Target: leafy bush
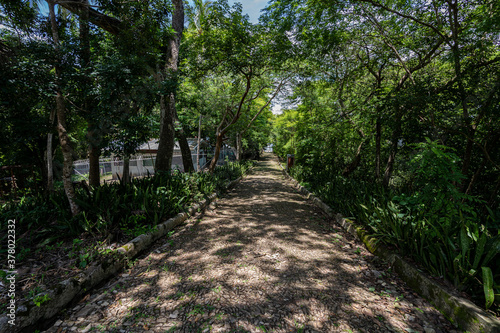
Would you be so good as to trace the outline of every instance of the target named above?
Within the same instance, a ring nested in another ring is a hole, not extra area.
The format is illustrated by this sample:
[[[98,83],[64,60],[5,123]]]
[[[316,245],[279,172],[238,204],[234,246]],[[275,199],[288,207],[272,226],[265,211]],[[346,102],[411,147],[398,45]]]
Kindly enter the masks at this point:
[[[235,180],[244,174],[253,164],[253,162],[248,160],[241,162],[227,162],[225,165],[217,167],[213,175],[215,181],[216,189],[218,192],[226,190],[227,185],[230,181]]]
[[[61,232],[67,230],[72,225],[65,222],[71,220],[71,214],[69,210],[69,204],[63,192],[58,192],[47,198],[40,194],[36,194],[32,196],[22,196],[19,200],[3,204],[0,210],[0,226],[3,230],[7,230],[7,220],[16,220],[16,241],[19,242],[33,243],[41,239],[54,239],[61,234]],[[6,244],[7,233],[3,233],[0,237],[0,244]],[[5,245],[0,248],[7,249]]]
[[[491,307],[500,293],[500,286],[494,283],[500,281],[500,232],[497,227],[499,220],[489,208],[489,216],[481,216],[477,212],[485,207],[485,203],[477,198],[459,191],[458,186],[464,178],[459,169],[459,159],[449,148],[428,140],[415,146],[414,156],[410,163],[411,183],[401,188],[386,189],[376,183],[344,177],[336,174],[321,172],[315,173],[299,164],[292,169],[292,175],[306,184],[336,211],[354,217],[374,233],[382,241],[395,247],[402,253],[409,256],[428,270],[432,275],[444,277],[453,283],[458,289],[467,291],[476,297],[482,297],[486,308]]]
[[[160,174],[150,177],[135,179],[128,183],[108,183],[90,190],[78,188],[76,192],[76,200],[82,211],[73,217],[70,212],[68,202],[62,189],[45,198],[42,194],[22,197],[19,201],[3,204],[0,210],[0,228],[7,230],[6,224],[9,219],[15,219],[18,248],[28,248],[35,244],[44,246],[62,237],[79,237],[83,232],[102,237],[110,233],[121,233],[128,237],[134,237],[141,233],[152,230],[156,225],[182,211],[192,203],[214,192],[223,190],[229,181],[238,178],[251,166],[251,162],[230,163],[217,168],[213,175],[206,173],[183,173],[176,171]],[[1,235],[0,244],[6,244],[7,235]],[[5,245],[1,249],[8,249]]]

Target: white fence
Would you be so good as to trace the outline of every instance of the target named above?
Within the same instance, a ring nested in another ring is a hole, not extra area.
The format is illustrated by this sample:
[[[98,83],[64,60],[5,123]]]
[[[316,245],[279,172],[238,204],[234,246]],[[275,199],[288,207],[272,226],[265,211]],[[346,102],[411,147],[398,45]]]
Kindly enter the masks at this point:
[[[130,175],[133,177],[140,177],[154,174],[154,167],[156,159],[155,155],[139,155],[135,156],[131,156],[129,164]],[[119,158],[102,158],[99,163],[100,175],[111,174],[113,179],[121,178],[123,174],[123,167],[124,161]],[[89,168],[89,160],[80,160],[74,162],[74,174],[79,175],[85,178],[88,178]],[[224,147],[219,156],[218,165],[222,165],[226,163],[226,158],[233,161],[235,157],[234,151],[230,148]],[[174,155],[172,162],[172,169],[177,169],[184,171],[182,159],[182,155]],[[207,156],[204,152],[200,152],[199,164],[201,169],[207,166],[211,159],[211,155]],[[197,171],[196,163],[197,155],[192,153],[193,166]]]

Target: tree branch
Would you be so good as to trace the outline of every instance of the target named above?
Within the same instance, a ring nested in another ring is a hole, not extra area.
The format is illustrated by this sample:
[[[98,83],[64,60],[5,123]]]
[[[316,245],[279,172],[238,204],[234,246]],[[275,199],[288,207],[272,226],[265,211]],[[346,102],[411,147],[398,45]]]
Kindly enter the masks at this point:
[[[287,82],[288,78],[286,78],[281,81],[280,82],[273,95],[269,99],[264,106],[263,105],[260,109],[251,120],[247,126],[241,133],[242,136],[250,127],[251,127],[253,123],[262,112],[271,102],[277,95],[281,89],[285,82]]]
[[[384,30],[376,19],[371,13],[367,12],[366,12],[369,17],[370,21],[376,26],[380,33],[385,44],[391,48],[394,53],[405,70],[408,76],[411,80],[414,85],[416,83],[415,82],[412,75],[396,48],[389,42]],[[365,11],[364,9],[363,7],[363,11]]]
[[[241,114],[241,111],[244,103],[251,87],[251,76],[249,75],[245,75],[246,77],[246,87],[245,91],[240,100],[237,111],[230,123],[219,133],[225,134],[230,127],[231,126],[238,120]]]
[[[123,23],[119,20],[110,16],[103,14],[92,8],[85,1],[79,0],[66,0],[62,1],[55,1],[55,4],[57,4],[77,15],[82,16],[88,9],[89,21],[97,26],[114,35],[118,35],[119,34],[126,29]]]
[[[409,19],[417,23],[427,27],[434,31],[435,32],[451,47],[449,43],[449,36],[445,35],[438,29],[432,25],[416,18],[410,15],[404,14],[399,12],[379,3],[372,0],[359,0],[360,2],[364,2],[369,3],[374,6],[385,10],[404,18]]]

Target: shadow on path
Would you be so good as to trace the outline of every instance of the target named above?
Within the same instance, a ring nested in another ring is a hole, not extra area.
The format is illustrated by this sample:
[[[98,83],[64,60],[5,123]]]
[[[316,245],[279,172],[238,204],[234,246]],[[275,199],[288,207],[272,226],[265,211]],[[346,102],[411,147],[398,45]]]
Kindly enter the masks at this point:
[[[48,331],[63,332],[73,328],[78,331],[135,332],[418,332],[453,332],[451,325],[425,301],[415,295],[379,261],[298,193],[284,178],[272,155],[265,155],[253,172],[223,199],[219,200],[217,208],[189,221],[168,239],[159,240],[149,254],[145,254],[126,272],[92,294],[86,304],[78,305]]]

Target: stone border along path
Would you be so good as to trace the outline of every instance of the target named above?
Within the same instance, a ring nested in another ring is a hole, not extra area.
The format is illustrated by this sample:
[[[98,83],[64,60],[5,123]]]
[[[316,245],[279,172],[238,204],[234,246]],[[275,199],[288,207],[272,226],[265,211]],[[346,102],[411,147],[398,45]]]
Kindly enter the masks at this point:
[[[270,155],[265,155],[252,174],[248,176],[231,192],[205,213],[190,219],[169,238],[156,241],[151,250],[138,258],[133,266],[98,289],[85,296],[79,304],[63,313],[47,332],[275,332],[456,332],[448,321],[426,301],[415,294],[379,259],[365,250],[361,243],[337,225],[320,210],[301,196],[284,177],[279,167]]]
[[[114,276],[125,267],[126,263],[136,257],[139,253],[148,249],[157,240],[168,234],[171,230],[182,223],[189,217],[206,208],[218,196],[215,192],[204,199],[188,208],[186,212],[180,213],[157,226],[156,230],[139,236],[117,249],[109,256],[91,263],[87,269],[78,274],[52,286],[44,292],[50,299],[41,306],[36,306],[30,301],[24,300],[16,304],[15,319],[15,326],[11,326],[9,320],[12,319],[5,314],[0,316],[0,333],[9,332],[30,332],[35,328],[50,320],[61,311],[77,300],[83,295],[104,281]],[[228,190],[233,188],[243,177],[229,182],[226,186]]]
[[[416,292],[436,306],[440,312],[444,314],[449,320],[468,332],[475,333],[489,332],[494,333],[500,333],[500,319],[487,312],[469,300],[462,297],[455,291],[443,286],[436,281],[429,279],[420,269],[406,261],[406,259],[390,250],[381,243],[377,243],[377,238],[371,235],[361,226],[337,213],[334,213],[332,209],[321,200],[288,174],[280,163],[283,172],[288,179],[290,179],[299,192],[312,202],[330,217],[343,227],[343,229],[360,240],[370,252],[386,261],[398,275],[402,279]]]

